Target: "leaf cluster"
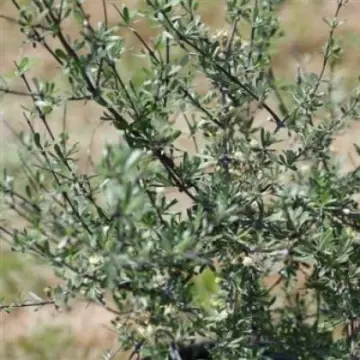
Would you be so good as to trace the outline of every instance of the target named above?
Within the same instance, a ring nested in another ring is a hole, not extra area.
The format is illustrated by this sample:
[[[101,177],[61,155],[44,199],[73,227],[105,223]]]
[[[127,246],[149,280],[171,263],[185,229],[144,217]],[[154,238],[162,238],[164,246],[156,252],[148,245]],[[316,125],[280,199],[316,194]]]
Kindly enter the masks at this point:
[[[142,9],[131,10],[124,6],[111,8],[119,14],[117,24],[109,25],[104,1],[104,21],[94,27],[80,0],[31,0],[25,4],[12,0],[18,11],[16,21],[28,41],[47,50],[68,80],[70,91],[61,91],[54,82],[37,78],[31,83],[26,74],[34,62],[26,57],[17,64],[16,75],[22,79],[34,106],[22,112],[30,132],[17,135],[22,153],[25,185],[19,188],[11,173],[5,169],[0,185],[5,206],[26,222],[23,230],[4,223],[0,228],[14,251],[28,252],[45,259],[63,281],[62,285],[48,292],[52,303],[61,306],[80,296],[110,309],[109,303],[114,304],[116,316],[113,322],[123,350],[143,343],[147,352],[160,359],[169,342],[186,342],[197,336],[216,339],[215,357],[252,359],[260,356],[250,345],[265,340],[269,350],[289,352],[298,359],[348,359],[359,351],[360,337],[356,322],[360,315],[360,212],[356,198],[360,191],[360,167],[343,174],[331,146],[337,134],[359,118],[360,87],[355,88],[341,100],[335,99],[332,78],[341,57],[341,46],[335,37],[340,11],[347,1],[339,0],[334,19],[325,19],[329,27],[329,37],[323,51],[323,64],[318,74],[301,71],[293,81],[285,83],[278,80],[272,65],[273,42],[283,35],[276,12],[283,1],[254,0],[226,0],[226,16],[228,30],[213,34],[197,12],[198,0],[148,0]],[[69,134],[55,135],[48,121],[49,115],[70,101],[93,101],[103,108],[102,121],[111,122],[124,141],[120,144],[107,146],[101,161],[90,174],[77,171],[77,147],[69,144]],[[121,76],[119,62],[130,51],[146,60],[136,81]],[[150,42],[137,31],[136,21],[145,17],[158,32]],[[69,19],[78,23],[80,34],[75,40],[63,30],[63,23]],[[139,41],[141,51],[129,49],[123,31],[130,31]],[[305,292],[296,292],[298,274],[306,270]],[[181,148],[178,140],[187,134],[196,151]],[[269,118],[269,126],[257,126],[256,116],[262,110]],[[167,196],[170,190],[188,199],[180,211],[178,201]],[[39,118],[47,133],[46,139],[36,131],[31,123]],[[345,325],[346,335],[336,340],[332,334],[339,324]],[[200,92],[195,84],[200,77],[206,79],[207,92]],[[272,287],[263,282],[270,276],[277,279]],[[180,114],[184,125],[180,131],[175,120]],[[354,146],[360,157],[359,145]]]

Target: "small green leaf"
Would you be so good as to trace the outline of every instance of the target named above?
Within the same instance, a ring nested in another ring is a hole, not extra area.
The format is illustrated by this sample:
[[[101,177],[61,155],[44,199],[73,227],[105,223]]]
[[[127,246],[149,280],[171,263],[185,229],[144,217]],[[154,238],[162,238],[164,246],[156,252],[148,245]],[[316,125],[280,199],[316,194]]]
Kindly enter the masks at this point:
[[[54,147],[54,149],[56,153],[59,157],[61,159],[63,159],[63,154],[59,145],[57,144],[55,144]]]
[[[192,237],[189,231],[185,231],[182,235],[182,239],[177,243],[174,249],[176,252],[183,253],[192,249],[196,243],[196,239],[193,238],[195,237]]]
[[[125,120],[121,119],[117,119],[116,121],[113,121],[114,126],[118,129],[121,130],[125,130],[128,126],[127,122]]]
[[[25,187],[25,191],[27,196],[29,197],[27,198],[32,198],[32,194],[31,187],[27,184]]]
[[[356,152],[360,157],[360,146],[354,143],[355,144],[353,144]]]
[[[180,66],[183,67],[187,65],[189,62],[190,58],[191,57],[187,54],[183,56],[180,61]]]
[[[34,133],[34,136],[33,134],[35,144],[38,148],[42,150],[42,146],[40,140],[40,134],[38,133]]]
[[[79,8],[77,7],[75,7],[73,11],[73,15],[75,20],[79,25],[83,26],[84,24],[84,19],[85,21],[83,14]]]
[[[171,76],[173,76],[181,71],[182,67],[183,66],[178,65],[174,65],[176,66],[172,66],[171,70],[170,70],[168,75]]]
[[[128,24],[130,23],[130,15],[128,7],[124,5],[123,8],[123,19],[127,25]]]
[[[55,55],[61,60],[65,60],[65,62],[68,58],[67,54],[61,49],[59,48],[55,50]]]
[[[27,57],[23,57],[18,65],[18,71],[15,73],[19,76],[23,75],[26,71],[28,71],[35,62],[35,60]]]
[[[126,161],[124,168],[124,170],[130,170],[138,161],[141,156],[142,156],[143,152],[140,150],[133,150],[130,155]]]
[[[213,298],[219,292],[220,288],[216,280],[217,277],[215,272],[208,267],[206,267],[201,273],[195,276],[191,279],[192,285],[192,291],[193,302],[204,309],[209,310],[211,306]]]
[[[171,143],[175,141],[180,135],[181,137],[182,131],[180,130],[174,130],[171,134],[167,135],[164,139],[167,143]]]

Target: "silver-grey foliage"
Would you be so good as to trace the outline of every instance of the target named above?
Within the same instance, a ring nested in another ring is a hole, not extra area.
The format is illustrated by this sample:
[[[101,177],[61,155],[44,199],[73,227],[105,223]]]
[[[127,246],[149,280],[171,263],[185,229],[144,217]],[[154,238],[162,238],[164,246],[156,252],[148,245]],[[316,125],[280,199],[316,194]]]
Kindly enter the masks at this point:
[[[262,351],[284,353],[299,359],[348,359],[359,351],[359,335],[356,331],[356,320],[360,313],[360,211],[354,197],[360,192],[360,168],[343,174],[329,148],[337,134],[359,117],[360,86],[353,88],[344,99],[334,98],[333,77],[342,54],[341,45],[336,38],[340,10],[348,1],[339,0],[334,19],[326,19],[330,36],[323,49],[323,66],[318,74],[302,71],[291,81],[279,80],[272,66],[271,45],[282,34],[276,12],[282,0],[225,0],[228,31],[212,35],[197,12],[198,1],[192,0],[147,0],[142,10],[134,11],[124,6],[111,8],[119,14],[118,25],[110,28],[105,12],[104,21],[95,27],[88,18],[80,0],[33,0],[24,5],[12,0],[18,11],[16,21],[27,40],[47,50],[69,80],[70,92],[60,91],[52,81],[30,80],[26,73],[32,62],[26,57],[17,65],[17,72],[33,101],[33,107],[23,111],[31,136],[19,135],[22,151],[31,154],[31,161],[23,162],[25,185],[20,188],[10,172],[6,170],[0,185],[4,203],[29,224],[22,231],[4,223],[0,229],[14,250],[30,253],[45,259],[65,282],[62,286],[50,290],[45,303],[68,304],[75,297],[84,296],[116,313],[113,324],[119,335],[119,348],[135,348],[143,356],[161,359],[167,356],[169,343],[185,343],[198,336],[217,340],[212,351],[215,359],[256,359]],[[124,144],[109,146],[93,174],[78,174],[75,148],[68,144],[69,134],[54,135],[48,115],[69,101],[95,101],[104,111],[101,120],[110,122],[123,136]],[[119,29],[128,29],[138,39],[144,61],[133,78],[123,77],[118,63],[129,51]],[[179,113],[183,115],[196,152],[178,148],[177,140],[183,133],[174,126],[172,119]],[[289,298],[281,301],[260,281],[271,272],[276,274]],[[310,267],[306,296],[290,296],[296,282],[296,273]],[[162,190],[173,188],[188,198],[189,207],[180,213]],[[144,16],[158,31],[150,42],[136,31],[135,21]],[[81,31],[77,39],[67,35],[61,26],[65,19],[77,21]],[[266,128],[258,127],[254,119],[259,109],[267,113],[270,123]],[[41,120],[47,132],[47,140],[31,127],[34,117]],[[346,324],[347,333],[341,340],[333,340],[332,333],[338,324]],[[207,80],[208,92],[200,93],[193,84],[199,75]],[[266,347],[256,350],[250,346],[254,339],[266,339]],[[287,135],[296,141],[289,146],[285,141],[280,151],[274,145]],[[1,306],[10,310],[16,303]],[[106,303],[111,296],[113,305]]]

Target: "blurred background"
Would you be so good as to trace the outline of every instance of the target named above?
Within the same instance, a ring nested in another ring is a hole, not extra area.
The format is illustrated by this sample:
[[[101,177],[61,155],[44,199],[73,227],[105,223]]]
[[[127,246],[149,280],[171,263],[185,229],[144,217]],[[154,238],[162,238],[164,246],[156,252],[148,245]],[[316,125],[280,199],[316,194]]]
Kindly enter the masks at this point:
[[[4,360],[89,359],[99,359],[103,349],[117,349],[116,334],[111,327],[110,321],[114,315],[97,306],[79,302],[67,311],[58,311],[50,306],[39,309],[27,308],[8,314],[0,311],[0,358]],[[274,46],[273,64],[275,72],[280,79],[295,79],[298,61],[305,71],[319,71],[323,59],[321,50],[327,39],[328,29],[322,17],[332,17],[336,8],[336,0],[285,0],[278,13],[285,35]],[[111,125],[100,121],[102,110],[95,104],[71,103],[67,109],[67,117],[64,123],[62,108],[51,116],[50,124],[55,133],[65,128],[70,134],[72,142],[78,142],[80,146],[79,171],[88,171],[92,161],[97,162],[105,144],[118,141],[119,137]],[[65,84],[56,64],[44,50],[26,43],[17,25],[6,17],[16,18],[16,12],[11,0],[0,0],[0,71],[3,76],[15,70],[14,61],[18,61],[25,55],[37,59],[30,75],[42,78],[52,78],[60,86]],[[9,302],[29,297],[29,290],[43,297],[46,285],[55,285],[58,281],[47,267],[32,259],[11,252],[1,239],[0,262],[0,297]],[[357,83],[360,72],[360,0],[351,0],[339,16],[345,22],[337,29],[337,37],[341,39],[345,52],[336,75],[337,91],[341,97]],[[13,130],[27,129],[22,114],[22,106],[29,104],[29,98],[1,93],[0,114],[0,168],[8,167],[15,173],[21,173],[21,166],[17,153]],[[354,153],[352,143],[359,143],[360,123],[356,123],[338,137],[334,143],[332,151],[343,158],[344,172],[360,164],[360,160]],[[224,0],[200,0],[200,11],[204,21],[216,32],[227,27],[224,22]],[[144,0],[107,0],[110,25],[120,21],[112,6],[125,4],[132,8],[142,8],[146,5]],[[102,5],[100,0],[87,0],[84,6],[91,16],[90,21],[95,24],[102,19]],[[142,64],[129,54],[121,61],[121,71],[128,76],[136,76],[136,69]],[[137,30],[149,40],[155,33],[145,20],[137,24]],[[129,46],[139,47],[137,41],[128,31],[123,34]],[[10,89],[25,90],[22,83],[15,79],[9,81]],[[0,219],[15,224],[20,220],[2,212]],[[68,23],[66,29],[71,34],[78,33],[76,24]],[[181,142],[184,147],[191,146],[191,141],[184,137]],[[35,125],[39,132],[44,132],[40,123]],[[125,354],[119,354],[117,359],[124,358]]]

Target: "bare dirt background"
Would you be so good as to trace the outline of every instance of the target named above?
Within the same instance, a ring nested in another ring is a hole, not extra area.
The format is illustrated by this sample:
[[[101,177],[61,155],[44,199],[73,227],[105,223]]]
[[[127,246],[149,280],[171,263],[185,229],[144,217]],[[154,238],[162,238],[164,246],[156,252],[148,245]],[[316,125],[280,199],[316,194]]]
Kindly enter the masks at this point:
[[[61,313],[50,307],[38,310],[26,309],[10,314],[0,313],[0,359],[35,359],[39,360],[52,359],[99,359],[102,350],[106,348],[116,349],[116,334],[111,328],[110,321],[113,315],[102,308],[78,302],[70,311]],[[294,77],[297,61],[294,56],[301,58],[303,66],[308,70],[317,71],[320,67],[322,58],[320,51],[327,38],[327,28],[321,17],[334,15],[336,0],[287,0],[278,14],[287,35],[278,43],[274,63],[276,73],[283,77]],[[118,141],[119,136],[109,124],[100,123],[101,109],[94,104],[69,104],[65,127],[70,132],[72,140],[80,143],[80,171],[88,170],[90,154],[96,162],[106,142]],[[57,280],[47,268],[31,259],[24,259],[8,251],[6,247],[1,244],[0,273],[0,297],[5,297],[9,301],[26,297],[30,290],[42,296],[44,287],[48,284],[56,284]],[[14,60],[19,60],[22,55],[35,56],[38,62],[33,74],[40,77],[53,78],[61,84],[62,80],[59,76],[57,67],[44,50],[23,43],[23,37],[16,25],[0,18],[0,67],[1,75],[14,70]],[[338,31],[343,40],[346,51],[342,61],[342,67],[337,76],[344,79],[343,84],[339,83],[338,93],[345,93],[348,87],[354,84],[360,72],[360,0],[351,0],[340,15],[345,22]],[[20,168],[13,137],[5,122],[15,129],[25,128],[21,108],[30,100],[19,96],[5,95],[1,101],[0,154],[1,168],[7,166],[15,170]],[[336,140],[332,151],[342,157],[345,171],[359,164],[359,159],[355,156],[352,144],[359,143],[360,123],[356,123]],[[201,0],[200,10],[205,20],[215,31],[224,27],[223,9],[224,0]],[[86,7],[94,24],[102,19],[101,0],[88,0]],[[118,20],[116,12],[111,9],[111,4],[126,4],[131,7],[143,6],[143,1],[134,0],[122,1],[108,1],[110,22],[114,23]],[[0,0],[0,15],[15,16],[16,12],[10,0]],[[51,125],[55,131],[60,131],[64,125],[60,111],[51,117]],[[152,32],[145,23],[140,23],[137,28],[146,37],[151,37]],[[136,69],[131,61],[124,61],[124,73],[134,73]],[[185,133],[181,141],[181,146],[192,148],[191,143]],[[15,80],[11,87],[18,90],[24,90],[23,84]],[[125,33],[128,42],[135,45],[133,37]],[[261,124],[264,120],[264,114],[258,113],[258,120]],[[76,29],[69,25],[69,31],[73,33]],[[10,218],[10,222],[17,222],[17,218]],[[117,359],[124,358],[124,354],[120,354]],[[36,124],[41,133],[41,124]],[[182,127],[181,118],[178,125]]]

